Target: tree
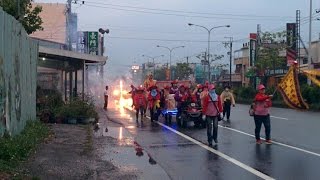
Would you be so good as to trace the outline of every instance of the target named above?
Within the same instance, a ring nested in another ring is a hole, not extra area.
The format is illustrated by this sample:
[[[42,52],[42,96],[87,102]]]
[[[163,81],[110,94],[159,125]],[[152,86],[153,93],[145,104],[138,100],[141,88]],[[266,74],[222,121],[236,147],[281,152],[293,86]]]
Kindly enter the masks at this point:
[[[190,65],[187,63],[177,63],[176,67],[174,68],[175,70],[175,77],[176,77],[183,80],[189,79],[189,75],[192,74],[192,68],[188,66]]]
[[[30,34],[38,30],[43,30],[43,27],[41,26],[43,22],[40,16],[39,15],[41,11],[42,13],[42,7],[40,6],[33,7],[32,4],[33,0],[1,0],[0,2],[0,6],[3,7],[3,10],[17,19],[23,26],[28,34]],[[19,9],[18,6],[18,1],[19,3]]]
[[[258,52],[258,56],[257,60],[255,64],[255,69],[260,76],[264,76],[264,72],[268,69],[276,69],[280,67],[282,67],[286,65],[285,57],[281,56],[281,53],[285,51],[287,47],[286,42],[286,31],[282,32],[273,33],[267,32],[262,33],[261,40],[262,45],[259,47]]]
[[[167,68],[163,67],[159,69],[157,69],[155,70],[154,79],[161,81],[167,80],[166,79],[166,69]]]

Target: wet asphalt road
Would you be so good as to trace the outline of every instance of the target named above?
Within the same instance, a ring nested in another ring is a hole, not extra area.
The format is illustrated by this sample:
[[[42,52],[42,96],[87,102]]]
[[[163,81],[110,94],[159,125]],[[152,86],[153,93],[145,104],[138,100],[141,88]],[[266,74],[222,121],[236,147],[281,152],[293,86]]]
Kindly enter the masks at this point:
[[[116,109],[110,109],[106,112],[109,119],[122,124],[142,147],[146,151],[147,151],[164,170],[171,179],[261,179],[271,178],[278,179],[320,179],[320,142],[318,138],[320,134],[320,113],[310,112],[301,112],[289,109],[272,108],[272,112],[271,123],[272,127],[271,134],[274,144],[270,145],[263,144],[259,145],[255,145],[255,140],[252,136],[254,131],[254,125],[253,118],[248,115],[248,106],[244,105],[239,105],[232,109],[231,120],[231,124],[220,122],[218,137],[219,143],[212,148],[223,154],[221,155],[208,150],[204,145],[199,145],[159,124],[151,124],[149,119],[144,119],[144,125],[137,127],[133,113],[126,111],[122,114]],[[197,141],[207,144],[206,129],[198,129],[194,128],[192,122],[187,129],[176,128],[175,121],[170,127]],[[260,171],[264,175],[262,178],[257,175]],[[264,129],[262,128],[261,133],[264,138]],[[247,167],[251,168],[255,171],[251,172]],[[160,122],[165,121],[161,117]],[[233,159],[238,162],[232,163]],[[229,156],[226,159],[224,155]]]

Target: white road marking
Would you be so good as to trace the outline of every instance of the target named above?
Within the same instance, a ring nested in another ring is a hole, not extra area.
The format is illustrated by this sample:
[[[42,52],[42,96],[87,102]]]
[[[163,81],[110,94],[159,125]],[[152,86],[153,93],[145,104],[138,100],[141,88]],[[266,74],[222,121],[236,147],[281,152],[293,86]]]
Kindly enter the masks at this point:
[[[278,117],[274,116],[270,116],[270,117],[278,119],[286,120],[290,120],[287,118]]]
[[[211,152],[217,155],[234,164],[242,168],[263,179],[268,180],[272,180],[275,179],[271,177],[258,171],[251,167],[225,154],[210,147],[188,136],[170,127],[165,125],[162,123],[157,121],[158,124],[162,126],[188,140],[194,143]]]
[[[300,148],[286,144],[280,142],[274,141],[273,140],[273,144],[281,145],[282,146],[293,149],[299,151],[309,154],[314,155],[320,157],[320,154]],[[239,130],[228,127],[223,126],[219,125],[218,126],[225,129],[227,129],[242,134],[252,137],[256,138],[255,137],[255,135],[250,134]],[[286,118],[282,118],[287,120],[289,119]],[[150,117],[146,117],[149,119],[150,119]],[[266,139],[262,138],[260,138],[264,140]],[[277,118],[281,119],[278,117],[277,117]],[[273,117],[275,116],[270,116]]]
[[[250,167],[226,155],[221,152],[214,149],[180,132],[174,129],[159,122],[156,122],[160,125],[177,134],[204,148],[229,161],[248,171],[264,179],[273,179],[273,178],[262,173]],[[300,148],[282,143],[274,141],[273,140],[273,144],[275,144],[289,148],[299,151],[309,154],[314,155],[320,157],[320,154],[310,151]],[[251,134],[235,129],[232,128],[219,125],[218,124],[219,127],[243,134],[255,138],[255,136]],[[281,119],[288,120],[288,118],[284,118],[272,116],[270,117]],[[151,117],[147,116],[148,119],[151,119],[149,118]],[[264,140],[266,139],[262,138],[260,138]]]
[[[309,154],[314,155],[320,157],[320,154],[310,151],[296,147],[282,143],[274,141],[273,140],[273,144],[276,144],[286,147],[297,150],[298,151],[299,151]],[[232,128],[219,125],[219,127],[230,130],[236,132],[243,134],[248,136],[255,137],[254,135],[248,133],[235,129]],[[264,140],[266,139],[262,138],[260,138]]]
[[[206,145],[201,142],[196,140],[191,137],[184,134],[158,121],[155,122],[173,132],[190,141],[215,154],[236,165],[253,174],[263,179],[268,180],[273,180],[275,179],[271,177],[258,171],[255,169],[237,160],[225,154],[210,147]],[[147,116],[148,119],[151,119],[149,118],[151,117]]]

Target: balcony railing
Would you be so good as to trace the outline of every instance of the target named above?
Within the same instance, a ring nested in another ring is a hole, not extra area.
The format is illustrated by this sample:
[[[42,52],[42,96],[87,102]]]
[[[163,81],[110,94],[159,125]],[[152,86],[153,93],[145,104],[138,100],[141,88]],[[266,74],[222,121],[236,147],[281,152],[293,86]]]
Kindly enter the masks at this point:
[[[234,63],[235,65],[244,64],[249,64],[249,58],[247,57],[239,57],[241,58],[236,58],[234,59]]]
[[[242,74],[238,73],[234,74],[231,74],[231,81],[234,82],[242,82]],[[229,82],[230,78],[230,74],[225,74],[221,76],[220,75],[219,82]]]

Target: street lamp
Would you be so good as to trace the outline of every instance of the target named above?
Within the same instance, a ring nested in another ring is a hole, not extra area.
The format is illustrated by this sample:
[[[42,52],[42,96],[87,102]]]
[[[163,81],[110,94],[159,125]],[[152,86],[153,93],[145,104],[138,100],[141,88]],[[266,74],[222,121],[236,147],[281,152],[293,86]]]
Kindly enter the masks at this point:
[[[159,47],[164,48],[169,50],[170,54],[170,58],[169,65],[167,62],[167,68],[168,70],[170,66],[171,69],[171,62],[172,56],[172,52],[174,49],[183,48],[186,46],[178,46],[170,48],[169,47],[157,45],[157,47]],[[171,71],[170,73],[170,81],[171,79]]]
[[[153,57],[146,55],[142,55],[143,57],[147,57],[152,59],[153,61],[153,74],[155,77],[155,59],[159,57],[163,57],[164,55],[155,56]]]
[[[208,74],[208,79],[210,83],[210,78],[211,80],[210,75],[210,35],[212,30],[215,29],[225,27],[229,28],[231,26],[229,25],[217,26],[213,27],[210,29],[204,26],[199,25],[190,23],[187,24],[190,26],[197,26],[205,29],[206,31],[207,29],[208,35],[208,47],[207,52],[209,53],[207,53],[208,69],[209,73]]]

